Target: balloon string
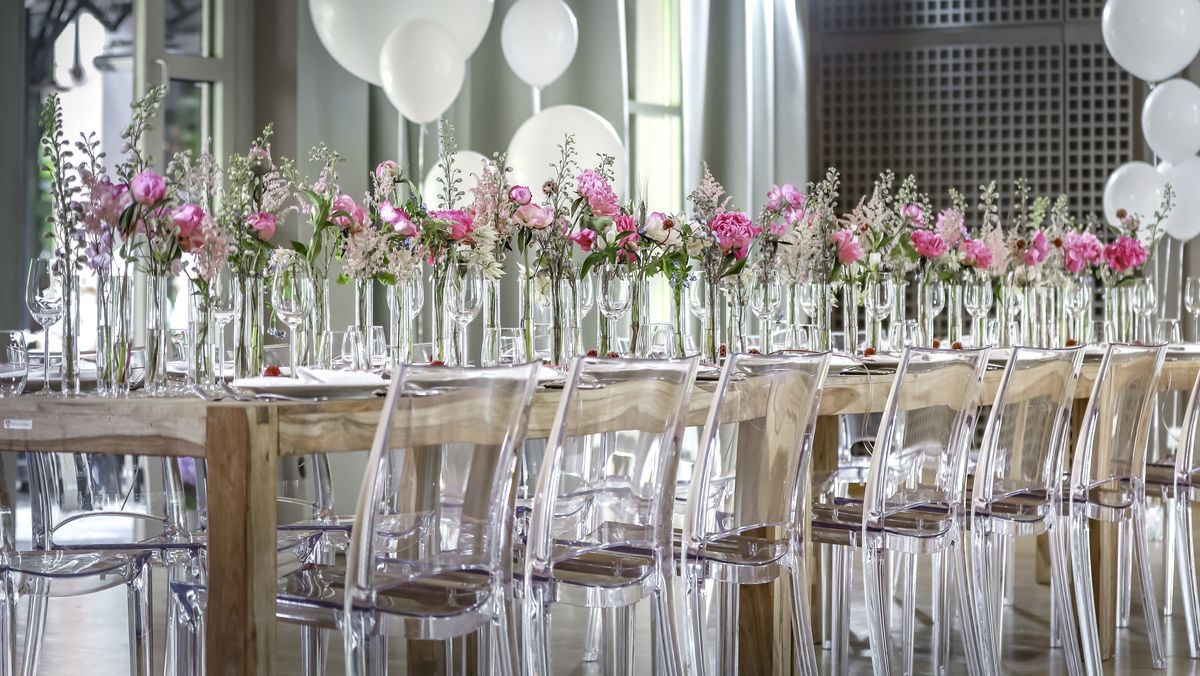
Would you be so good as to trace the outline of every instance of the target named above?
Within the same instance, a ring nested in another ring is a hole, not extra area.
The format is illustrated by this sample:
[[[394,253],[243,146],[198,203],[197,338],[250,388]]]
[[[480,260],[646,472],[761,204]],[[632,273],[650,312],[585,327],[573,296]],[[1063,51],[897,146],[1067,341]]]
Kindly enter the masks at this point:
[[[426,124],[421,124],[419,127],[418,147],[417,158],[418,166],[417,177],[425,177],[425,146]]]
[[[541,88],[537,86],[532,86],[532,111],[535,116],[541,111]]]

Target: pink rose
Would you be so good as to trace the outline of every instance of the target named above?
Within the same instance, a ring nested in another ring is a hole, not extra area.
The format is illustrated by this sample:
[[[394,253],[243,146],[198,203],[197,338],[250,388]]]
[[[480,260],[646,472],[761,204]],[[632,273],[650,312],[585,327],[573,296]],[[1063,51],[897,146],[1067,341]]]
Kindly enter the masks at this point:
[[[155,205],[165,197],[167,188],[165,180],[162,176],[148,170],[140,173],[134,177],[131,183],[131,190],[133,197],[138,203],[148,207]]]
[[[637,244],[639,240],[639,235],[636,220],[631,216],[623,214],[619,214],[613,218],[617,239],[616,243],[618,247],[629,249],[633,249]]]
[[[1064,265],[1069,272],[1076,274],[1088,267],[1097,265],[1103,262],[1105,256],[1104,247],[1094,234],[1087,232],[1079,233],[1071,231],[1066,233],[1063,240]]]
[[[1038,230],[1034,235],[1024,253],[1024,261],[1027,266],[1035,266],[1040,264],[1045,260],[1048,255],[1049,249],[1049,242],[1044,234]]]
[[[864,251],[861,245],[856,239],[853,231],[848,229],[835,232],[831,237],[837,246],[837,255],[839,262],[848,266],[853,264],[859,260],[864,256]]]
[[[595,231],[586,228],[569,237],[582,251],[586,253],[591,251],[596,241],[597,235]]]
[[[338,215],[331,218],[331,222],[344,230],[356,230],[366,222],[367,218],[366,211],[356,203],[354,199],[346,194],[340,194],[332,201],[331,212],[344,212],[345,215]]]
[[[509,191],[509,200],[521,206],[528,205],[532,198],[531,190],[527,187],[522,185],[513,185]]]
[[[952,208],[947,208],[939,213],[936,224],[936,229],[948,246],[953,246],[967,236],[964,222],[964,215],[957,210]]]
[[[273,214],[262,212],[256,212],[247,219],[247,224],[257,235],[260,240],[265,241],[269,241],[273,236],[276,230],[277,224],[277,217]]]
[[[613,189],[605,179],[593,170],[587,168],[577,177],[576,182],[579,193],[587,199],[592,212],[595,216],[616,216],[620,210],[619,201]]]
[[[473,222],[469,213],[464,210],[459,209],[453,210],[433,211],[429,214],[436,219],[448,221],[451,225],[450,240],[455,241],[460,240],[468,236],[473,231]]]
[[[1147,251],[1137,239],[1128,235],[1123,235],[1104,247],[1104,258],[1110,268],[1116,272],[1125,272],[1141,266],[1146,262],[1148,255]]]
[[[171,214],[171,219],[178,232],[177,237],[181,249],[187,252],[195,251],[201,247],[203,243],[202,229],[206,215],[202,208],[194,204],[185,204],[173,210]]]
[[[917,230],[911,233],[910,238],[912,244],[917,254],[920,256],[931,259],[939,257],[947,252],[948,246],[942,236],[936,232],[928,230]]]
[[[514,221],[519,225],[535,230],[542,230],[549,226],[554,220],[554,211],[548,207],[542,207],[536,204],[530,203],[518,208],[514,215]]]
[[[986,243],[981,240],[965,239],[959,244],[959,249],[963,256],[963,264],[979,270],[987,270],[991,264],[993,256]]]
[[[399,234],[406,237],[412,237],[419,234],[419,230],[411,220],[406,212],[403,208],[397,208],[389,201],[384,201],[379,208],[380,219],[384,222],[392,226],[394,231]]]
[[[744,259],[748,255],[750,247],[755,237],[761,232],[761,228],[756,227],[744,212],[723,212],[717,215],[709,225],[716,239],[718,245],[724,254],[731,254],[738,259]]]
[[[375,175],[377,179],[382,180],[389,177],[393,180],[399,177],[400,171],[397,163],[391,160],[386,160],[379,163],[375,169]]]
[[[925,214],[923,210],[919,205],[910,203],[903,206],[900,210],[900,216],[909,220],[921,227],[925,227]]]

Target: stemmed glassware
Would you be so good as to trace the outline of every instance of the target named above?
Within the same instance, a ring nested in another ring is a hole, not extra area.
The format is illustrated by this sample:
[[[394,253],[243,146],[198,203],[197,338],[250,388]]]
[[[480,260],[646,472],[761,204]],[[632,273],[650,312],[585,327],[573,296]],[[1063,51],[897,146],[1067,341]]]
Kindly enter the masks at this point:
[[[946,297],[945,286],[940,279],[931,279],[922,285],[923,298],[925,309],[923,330],[926,343],[930,344],[933,340],[934,330],[934,319],[945,309]]]
[[[1136,279],[1131,291],[1133,310],[1138,319],[1134,339],[1140,339],[1151,342],[1153,329],[1150,318],[1158,308],[1158,300],[1156,290],[1152,280],[1148,278]]]
[[[706,297],[706,282],[700,275],[688,282],[686,286],[686,303],[691,313],[700,324],[700,336],[705,336],[711,320],[710,311]]]
[[[290,361],[290,376],[297,379],[298,353],[299,345],[298,340],[299,326],[312,312],[314,301],[314,285],[310,267],[301,255],[285,251],[277,254],[271,269],[271,293],[272,305],[276,316],[288,326]]]
[[[863,304],[869,328],[868,346],[877,350],[883,350],[883,335],[882,322],[890,314],[893,302],[893,295],[894,285],[890,280],[870,279],[864,284],[863,295]]]
[[[1083,330],[1084,325],[1081,319],[1084,315],[1092,300],[1092,287],[1090,279],[1077,279],[1069,281],[1063,291],[1064,295],[1063,305],[1068,317],[1069,329],[1068,338],[1072,338]]]
[[[598,306],[607,323],[607,331],[603,333],[599,352],[605,356],[611,349],[609,342],[615,334],[617,321],[629,310],[631,299],[631,280],[626,266],[609,262],[600,266],[598,273],[599,288],[596,297]]]
[[[469,362],[467,355],[467,327],[479,313],[482,307],[484,290],[482,272],[476,264],[459,264],[449,280],[446,299],[447,310],[455,323],[455,361],[457,366],[467,366]]]
[[[240,296],[237,291],[237,284],[233,269],[229,262],[225,261],[218,266],[212,284],[212,295],[211,304],[217,337],[217,376],[222,382],[225,378],[225,364],[226,360],[225,339],[225,328],[239,312],[238,301]]]
[[[1183,297],[1184,306],[1188,313],[1192,316],[1193,322],[1193,341],[1200,341],[1200,278],[1194,277],[1188,277],[1185,282]]]
[[[775,322],[781,303],[782,290],[780,284],[769,273],[765,273],[755,284],[750,299],[751,309],[759,319],[760,337],[759,349],[764,355],[772,352],[772,334]]]
[[[27,278],[26,297],[26,306],[35,320],[43,329],[43,389],[37,394],[44,396],[51,396],[49,373],[50,361],[49,343],[50,327],[58,322],[63,316],[63,297],[59,275],[54,271],[54,262],[48,257],[39,257],[30,261]]]
[[[974,280],[966,285],[963,291],[963,304],[972,320],[972,347],[978,348],[984,346],[988,341],[986,334],[985,323],[988,315],[993,305],[993,291],[991,282],[987,280]]]

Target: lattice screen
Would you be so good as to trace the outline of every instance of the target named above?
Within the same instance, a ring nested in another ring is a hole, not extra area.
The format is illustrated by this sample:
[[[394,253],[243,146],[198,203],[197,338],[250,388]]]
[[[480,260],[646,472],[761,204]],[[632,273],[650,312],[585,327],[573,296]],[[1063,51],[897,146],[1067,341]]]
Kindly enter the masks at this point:
[[[1112,169],[1133,156],[1134,82],[1109,58],[1096,29],[1094,41],[1068,44],[1061,36],[1070,32],[1038,30],[1041,43],[1014,33],[1014,24],[1058,22],[1065,16],[1083,16],[1097,24],[1103,0],[817,0],[817,26],[829,28],[817,37],[814,55],[818,87],[815,174],[832,164],[843,172],[843,194],[848,201],[868,192],[878,170],[891,167],[899,176],[913,172],[938,204],[946,204],[946,192],[951,186],[965,192],[973,207],[981,183],[997,179],[1006,195],[1014,178],[1026,176],[1041,195],[1069,191],[1078,217],[1099,212],[1104,182]],[[949,36],[959,44],[940,44],[926,31],[906,31],[910,28],[970,26]],[[854,35],[893,27],[901,29],[886,34]]]

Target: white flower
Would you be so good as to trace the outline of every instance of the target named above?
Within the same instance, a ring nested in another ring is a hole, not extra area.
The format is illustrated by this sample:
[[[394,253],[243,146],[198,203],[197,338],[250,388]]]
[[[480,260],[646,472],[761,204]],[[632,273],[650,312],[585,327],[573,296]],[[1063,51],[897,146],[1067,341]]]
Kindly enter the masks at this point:
[[[646,237],[665,248],[675,248],[681,244],[682,237],[673,219],[660,212],[652,212],[646,221],[645,231]]]

